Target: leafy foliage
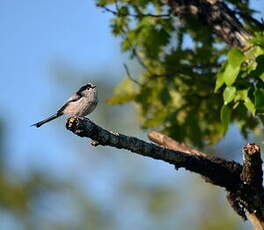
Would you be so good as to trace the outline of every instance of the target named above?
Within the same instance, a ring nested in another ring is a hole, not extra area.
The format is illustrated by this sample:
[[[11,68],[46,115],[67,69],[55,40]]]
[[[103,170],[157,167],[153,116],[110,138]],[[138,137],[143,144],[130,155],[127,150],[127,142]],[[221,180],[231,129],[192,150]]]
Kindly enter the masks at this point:
[[[113,34],[122,38],[121,45],[123,52],[131,52],[131,58],[137,59],[144,69],[139,78],[140,84],[136,84],[127,78],[118,87],[113,97],[107,101],[111,104],[133,102],[137,104],[138,112],[142,124],[142,128],[147,129],[155,128],[180,141],[188,142],[201,147],[206,143],[211,144],[216,142],[227,132],[230,122],[237,122],[245,138],[259,123],[264,107],[264,69],[263,65],[264,59],[264,33],[256,33],[249,43],[248,50],[231,49],[221,42],[209,29],[206,25],[202,25],[190,16],[184,23],[178,23],[177,18],[171,16],[169,7],[162,5],[162,1],[146,0],[127,1],[97,0],[98,6],[113,12],[114,18],[110,21]],[[236,11],[249,16],[254,12],[249,6],[249,1],[233,1],[228,1]],[[245,19],[244,24],[253,31],[258,30]]]

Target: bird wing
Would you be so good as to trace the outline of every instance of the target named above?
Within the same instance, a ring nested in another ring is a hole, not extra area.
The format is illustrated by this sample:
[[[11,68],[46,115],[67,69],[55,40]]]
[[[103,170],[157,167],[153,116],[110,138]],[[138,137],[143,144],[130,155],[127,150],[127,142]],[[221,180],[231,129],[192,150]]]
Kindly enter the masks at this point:
[[[64,105],[57,111],[57,114],[62,114],[65,108],[69,103],[77,101],[82,97],[81,94],[76,93],[74,94],[70,97],[68,99]]]
[[[71,96],[71,98],[70,96],[66,102],[67,103],[79,100],[82,96],[81,94],[75,93]]]

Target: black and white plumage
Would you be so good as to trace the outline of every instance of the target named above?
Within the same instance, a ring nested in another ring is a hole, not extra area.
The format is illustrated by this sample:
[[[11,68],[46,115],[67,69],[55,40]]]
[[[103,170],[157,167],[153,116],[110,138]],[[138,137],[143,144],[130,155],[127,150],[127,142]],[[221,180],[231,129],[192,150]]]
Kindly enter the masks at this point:
[[[59,110],[55,114],[44,120],[36,123],[31,126],[33,126],[37,127],[37,128],[48,122],[57,118],[62,115],[76,116],[80,116],[82,117],[87,115],[91,113],[95,108],[98,102],[97,97],[96,85],[89,83],[80,88],[77,92],[73,94]]]

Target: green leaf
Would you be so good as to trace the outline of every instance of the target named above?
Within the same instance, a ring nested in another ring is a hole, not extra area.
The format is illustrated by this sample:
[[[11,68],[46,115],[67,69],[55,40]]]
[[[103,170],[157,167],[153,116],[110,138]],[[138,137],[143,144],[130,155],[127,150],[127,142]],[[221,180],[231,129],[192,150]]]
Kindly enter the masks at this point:
[[[171,97],[169,93],[169,91],[167,87],[164,87],[160,92],[159,94],[160,98],[161,101],[163,105],[166,105],[170,103],[171,101]]]
[[[231,107],[230,109],[227,105],[223,105],[221,109],[221,113],[220,116],[223,128],[223,133],[225,134],[228,128],[230,122],[231,116],[231,111],[232,113]]]
[[[122,104],[133,101],[135,97],[135,95],[133,94],[126,93],[128,94],[121,95],[117,95],[110,98],[105,101],[109,104]]]
[[[231,86],[235,81],[240,71],[240,67],[245,58],[242,52],[235,48],[234,48],[230,50],[228,54],[227,64],[225,70],[223,74],[223,81],[229,86]]]
[[[237,90],[236,93],[234,100],[236,102],[240,100],[245,100],[247,98],[248,92],[249,89],[246,89],[242,90]]]
[[[214,88],[214,93],[217,93],[218,89],[220,89],[223,84],[224,84],[223,73],[221,72],[220,71],[217,75],[215,89]]]
[[[256,109],[254,104],[251,100],[248,95],[249,89],[250,88],[242,90],[237,90],[236,93],[234,100],[234,102],[240,101],[244,101],[244,104],[247,109],[254,115],[255,115]]]
[[[140,87],[140,91],[139,93],[136,97],[135,100],[136,102],[144,104],[145,103],[151,99],[148,99],[152,97],[152,92],[153,92],[151,88],[147,87],[142,87],[141,89]]]
[[[108,4],[112,4],[115,3],[115,0],[98,0],[96,4],[98,7],[102,7]]]
[[[188,128],[187,129],[187,135],[190,140],[196,145],[194,146],[199,146],[199,147],[203,146],[202,140],[200,139],[201,133],[201,128],[197,122],[197,115],[195,110],[193,110],[188,113],[188,114],[185,122],[189,124]]]
[[[223,81],[229,86],[231,86],[235,81],[238,75],[240,70],[240,66],[237,66],[235,67],[228,63],[225,70],[223,74]]]
[[[260,78],[263,82],[264,76],[263,76],[264,74],[264,67],[263,69],[264,63],[264,55],[259,55],[256,59],[256,68],[248,74],[251,75],[249,76],[256,78]]]
[[[227,86],[224,91],[223,93],[224,103],[226,105],[232,101],[233,101],[236,95],[236,89],[235,87]]]
[[[220,89],[224,83],[224,79],[223,76],[224,76],[223,74],[225,70],[227,63],[227,61],[225,61],[222,65],[219,72],[217,73],[216,78],[216,83],[214,91],[216,94],[219,88]]]
[[[262,110],[263,112],[264,108],[264,89],[262,88],[256,88],[254,93],[255,99],[255,108],[258,110]]]
[[[157,58],[157,56],[160,52],[162,47],[168,44],[169,42],[170,36],[165,29],[161,28],[158,27],[151,23],[150,22],[151,19],[146,18],[138,28],[136,34],[137,34],[136,41],[138,44],[143,45],[145,54],[150,58]]]
[[[255,33],[254,39],[253,37],[250,41],[250,42],[256,45],[263,46],[264,46],[264,33],[262,32],[259,32]]]
[[[235,48],[234,48],[230,50],[228,54],[228,63],[232,65],[234,67],[235,67],[241,64],[244,60],[244,55],[239,49]]]
[[[123,6],[119,8],[119,13],[124,16],[125,14],[125,16],[129,14],[129,8],[127,6]]]
[[[108,2],[107,0],[99,0],[96,5],[98,6],[96,7],[101,7],[105,6]]]
[[[256,109],[254,104],[250,99],[249,97],[246,97],[244,101],[244,104],[249,111],[254,115],[255,115]]]
[[[262,81],[264,81],[264,72],[259,76]]]
[[[135,99],[136,95],[135,91],[133,88],[133,83],[130,79],[126,78],[117,86],[114,92],[114,96],[106,100],[107,103],[110,104],[120,104],[133,101]]]
[[[165,109],[167,108],[159,108],[161,109],[157,111],[153,114],[152,118],[147,119],[144,123],[143,126],[143,128],[147,129],[148,128],[152,128],[162,123],[166,117],[167,116],[167,112],[169,112]]]
[[[129,17],[126,17],[125,16],[121,17],[113,18],[111,21],[111,29],[112,33],[116,36],[122,34],[124,29],[128,24],[129,20]]]

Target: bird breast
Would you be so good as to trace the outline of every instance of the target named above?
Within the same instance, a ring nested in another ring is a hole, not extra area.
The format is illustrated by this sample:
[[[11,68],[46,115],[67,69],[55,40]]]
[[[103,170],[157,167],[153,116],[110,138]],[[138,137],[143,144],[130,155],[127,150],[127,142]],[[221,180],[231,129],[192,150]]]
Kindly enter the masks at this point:
[[[95,108],[97,104],[97,100],[91,100],[85,97],[82,97],[77,101],[69,103],[67,107],[65,108],[64,113],[65,114],[72,116],[85,116],[91,113]]]

